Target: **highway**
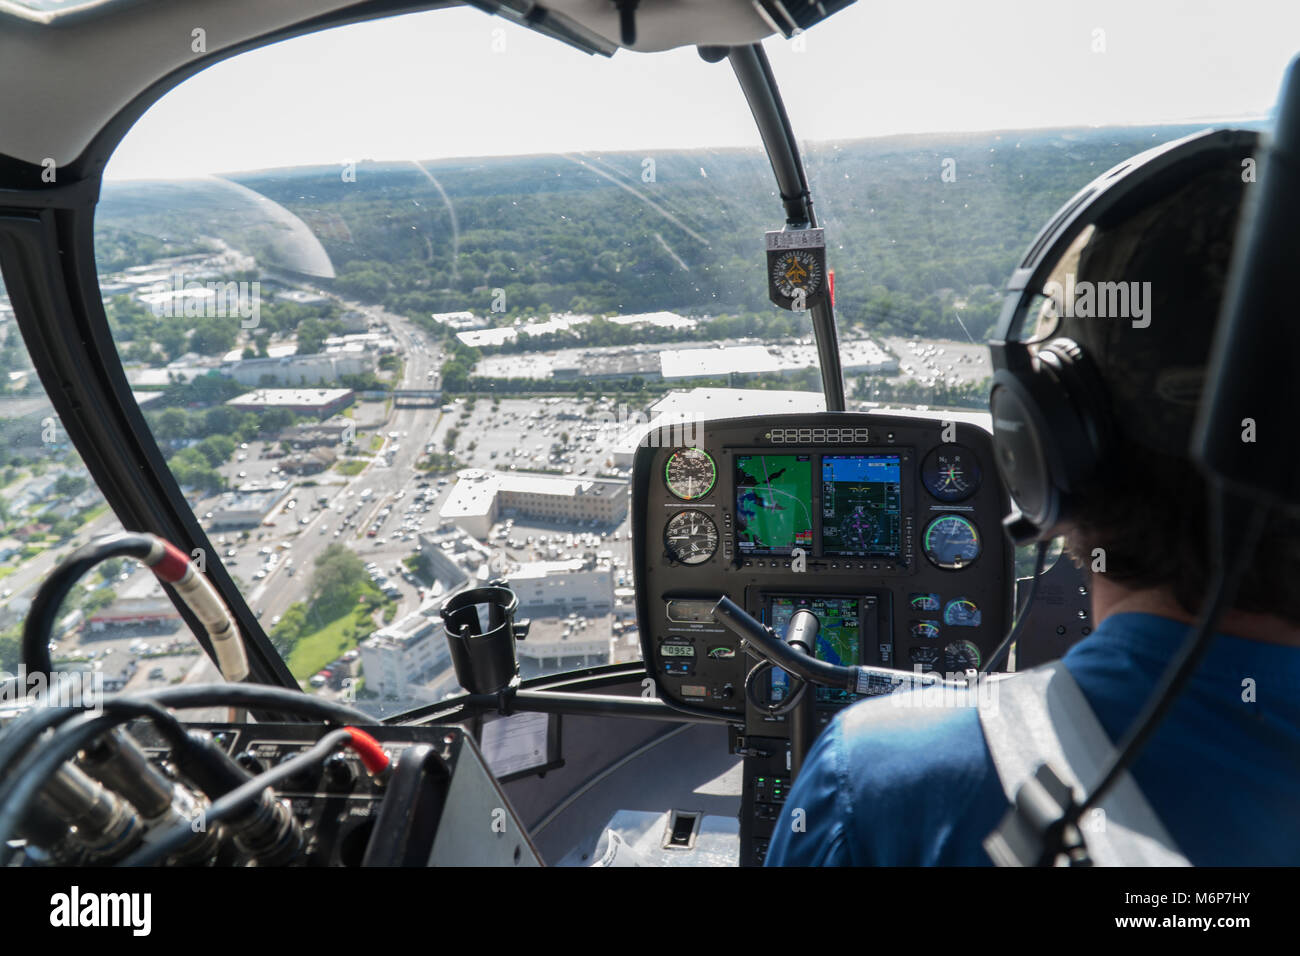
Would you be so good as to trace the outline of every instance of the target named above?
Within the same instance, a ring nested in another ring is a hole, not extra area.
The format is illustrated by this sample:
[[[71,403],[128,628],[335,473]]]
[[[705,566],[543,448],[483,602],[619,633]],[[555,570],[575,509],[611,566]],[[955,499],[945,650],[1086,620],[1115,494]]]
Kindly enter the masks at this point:
[[[414,468],[442,415],[436,407],[394,407],[377,433],[383,436],[383,444],[363,471],[350,479],[330,470],[316,476],[317,486],[295,489],[268,519],[275,526],[261,528],[241,549],[236,572],[251,587],[244,592],[251,608],[259,613],[265,629],[293,603],[306,599],[315,559],[332,543],[344,542],[366,561],[376,561],[386,572],[414,553],[415,541],[389,540],[390,533],[401,525],[399,514],[411,500],[409,493],[399,500],[398,493],[413,490],[420,473]],[[431,370],[436,378],[443,356],[431,349],[422,333],[404,318],[388,313],[379,307],[341,301],[340,306],[362,312],[370,318],[386,324],[397,341],[404,362],[403,377],[395,388],[429,388]],[[262,581],[252,581],[252,572],[262,564],[255,553],[262,547],[275,548],[282,543],[288,545],[272,571]],[[414,589],[399,578],[393,580],[402,592],[397,612],[399,617],[417,607],[420,599]],[[334,534],[367,488],[371,493],[358,513],[355,524],[338,537]],[[366,538],[366,530],[385,506],[393,508],[377,538]],[[315,499],[326,495],[330,500],[326,509],[314,509]],[[297,499],[296,509],[286,508],[289,499]],[[365,411],[375,410],[377,403],[367,403]],[[390,451],[393,465],[383,464]],[[310,519],[306,525],[299,523],[304,514]],[[436,505],[424,518],[436,514]],[[373,543],[383,537],[383,546]]]

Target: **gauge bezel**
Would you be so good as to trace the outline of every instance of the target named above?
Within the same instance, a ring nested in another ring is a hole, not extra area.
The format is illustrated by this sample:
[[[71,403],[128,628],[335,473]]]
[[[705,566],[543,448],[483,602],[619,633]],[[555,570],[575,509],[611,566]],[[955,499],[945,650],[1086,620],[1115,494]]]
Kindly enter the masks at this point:
[[[664,484],[669,493],[679,500],[688,502],[697,501],[705,497],[712,492],[717,485],[719,472],[717,461],[709,452],[702,448],[694,447],[686,447],[673,450],[665,461],[663,472]],[[704,456],[710,464],[713,473],[712,478],[705,490],[696,495],[690,496],[684,495],[674,488],[669,471],[678,455],[697,453]]]
[[[983,466],[978,456],[969,447],[956,443],[947,443],[934,446],[923,458],[918,472],[922,486],[931,497],[940,502],[947,504],[953,504],[966,501],[978,494],[983,482]],[[968,456],[977,470],[966,491],[956,496],[942,494],[933,488],[927,474],[931,468],[932,462],[937,461],[938,456],[946,452]]]
[[[942,609],[942,619],[945,626],[954,627],[974,628],[979,627],[982,622],[982,611],[977,603],[971,598],[961,595],[945,602]],[[952,609],[962,602],[969,603],[974,609],[974,614],[977,619],[972,623],[966,623],[950,620],[949,616]]]
[[[943,647],[942,652],[946,673],[959,673],[958,669],[949,665],[951,658],[950,649],[958,645],[964,645],[973,650],[975,659],[974,666],[976,670],[983,664],[983,652],[975,642],[967,638],[962,638],[952,641]]]
[[[665,523],[662,537],[666,553],[670,559],[685,566],[692,567],[704,564],[716,557],[721,539],[716,522],[706,512],[696,509],[684,509],[669,516]],[[713,547],[708,553],[700,556],[693,556],[689,559],[681,557],[675,548],[669,541],[669,532],[673,523],[686,515],[694,514],[705,521],[713,530]]]
[[[946,571],[960,571],[970,567],[978,562],[984,551],[982,533],[972,518],[956,512],[944,512],[936,515],[922,527],[919,544],[921,552],[932,565]],[[950,519],[955,519],[965,522],[972,530],[977,550],[973,557],[958,564],[950,562],[942,562],[934,556],[927,544],[929,532],[937,523]]]

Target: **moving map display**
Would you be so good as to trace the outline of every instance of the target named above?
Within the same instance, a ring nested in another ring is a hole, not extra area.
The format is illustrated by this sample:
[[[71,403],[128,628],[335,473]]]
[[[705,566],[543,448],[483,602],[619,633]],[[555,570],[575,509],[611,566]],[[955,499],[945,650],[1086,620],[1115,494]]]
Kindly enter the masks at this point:
[[[820,626],[816,640],[815,657],[819,660],[842,666],[853,666],[860,663],[861,641],[860,599],[816,596],[774,596],[770,601],[769,624],[781,636],[796,610],[805,609],[817,616]],[[850,692],[831,688],[817,688],[817,701],[838,703],[856,699]],[[774,700],[782,699],[788,683],[788,675],[778,669],[773,669]]]
[[[822,553],[836,556],[874,556],[898,558],[901,552],[901,462],[897,455],[827,455],[822,457]]]
[[[738,547],[743,554],[789,554],[795,548],[811,548],[813,538],[812,473],[811,455],[737,455],[736,460],[735,503]]]

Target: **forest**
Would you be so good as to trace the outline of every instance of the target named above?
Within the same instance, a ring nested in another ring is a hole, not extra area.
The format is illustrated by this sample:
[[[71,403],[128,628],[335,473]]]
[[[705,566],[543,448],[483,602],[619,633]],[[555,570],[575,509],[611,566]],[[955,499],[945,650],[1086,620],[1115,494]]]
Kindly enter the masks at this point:
[[[339,292],[401,313],[432,329],[430,313],[467,310],[490,317],[497,326],[551,311],[602,314],[671,310],[709,320],[694,331],[663,332],[598,325],[567,335],[527,338],[507,350],[747,334],[774,339],[806,327],[806,319],[779,312],[767,302],[762,233],[782,226],[782,210],[765,156],[754,150],[699,150],[658,153],[648,173],[643,153],[578,154],[360,164],[354,182],[343,182],[336,167],[283,169],[240,175],[236,181],[281,203],[306,221],[331,256]],[[1136,152],[1195,130],[1192,125],[913,136],[807,145],[804,154],[819,224],[825,227],[840,323],[876,332],[983,340],[998,314],[1001,287],[1039,229],[1065,200],[1099,174]]]

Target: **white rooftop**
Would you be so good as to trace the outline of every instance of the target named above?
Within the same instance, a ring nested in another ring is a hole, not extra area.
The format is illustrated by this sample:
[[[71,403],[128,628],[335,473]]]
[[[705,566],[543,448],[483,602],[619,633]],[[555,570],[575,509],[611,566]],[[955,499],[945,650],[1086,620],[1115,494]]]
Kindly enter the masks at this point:
[[[447,519],[488,515],[496,495],[502,491],[520,493],[570,497],[590,488],[596,483],[593,479],[468,469],[457,474],[459,479],[440,509],[440,516]]]
[[[733,373],[758,373],[779,371],[781,364],[768,348],[760,345],[747,346],[666,350],[660,352],[661,372],[664,379],[705,377]]]
[[[226,404],[239,405],[261,405],[272,406],[291,405],[324,406],[347,396],[352,392],[348,389],[332,389],[310,388],[284,389],[266,388],[248,392],[229,400]]]

